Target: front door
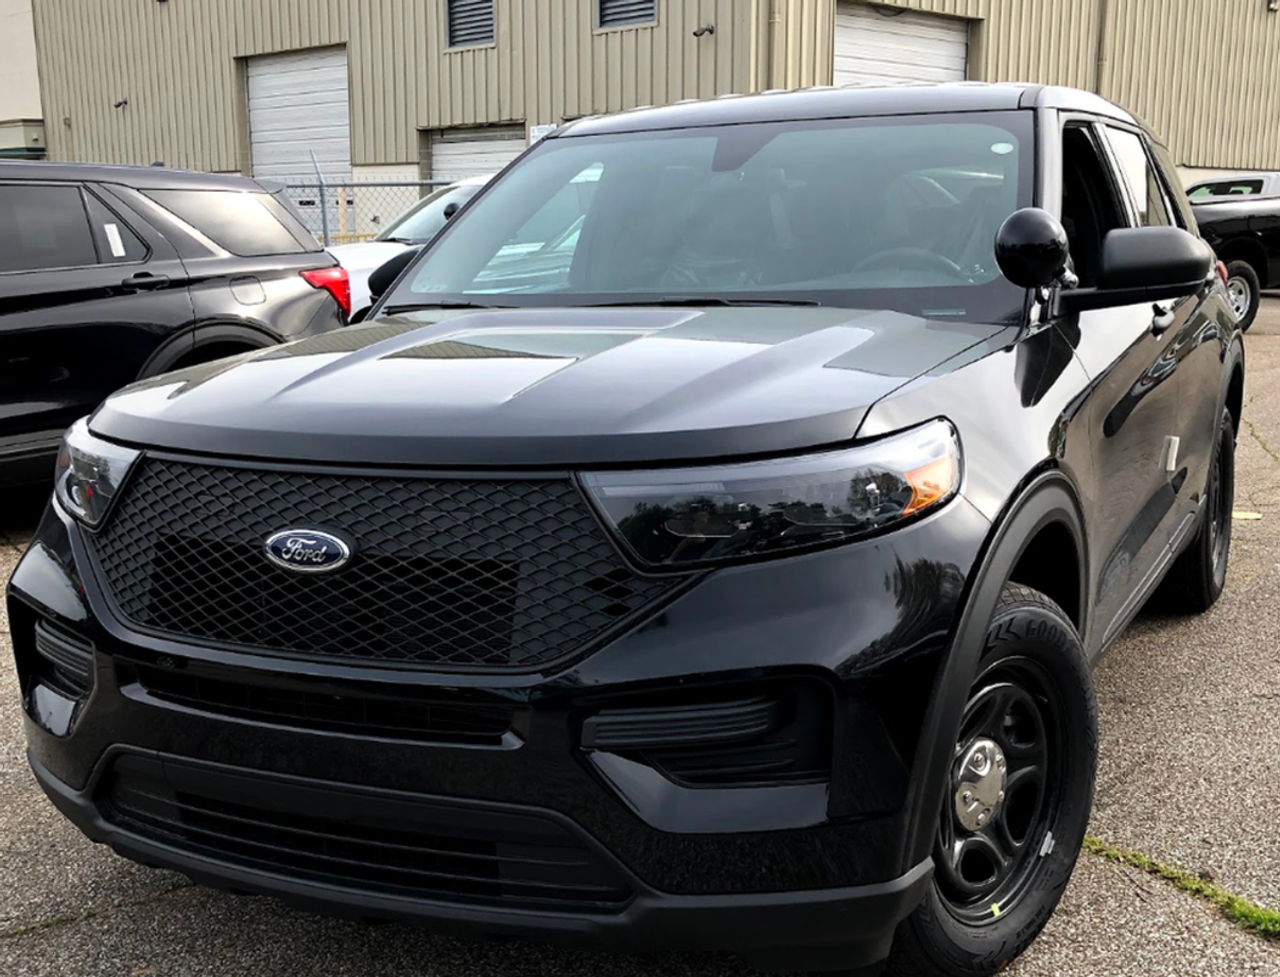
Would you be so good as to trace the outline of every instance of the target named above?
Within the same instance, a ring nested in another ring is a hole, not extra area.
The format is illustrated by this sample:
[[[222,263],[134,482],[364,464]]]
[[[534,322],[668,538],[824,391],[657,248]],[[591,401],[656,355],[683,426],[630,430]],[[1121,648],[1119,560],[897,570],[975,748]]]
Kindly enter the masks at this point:
[[[1178,435],[1177,329],[1168,328],[1149,302],[1137,305],[1084,312],[1058,323],[1060,328],[1079,332],[1088,338],[1078,346],[1081,362],[1092,382],[1087,411],[1095,474],[1092,484],[1081,487],[1093,555],[1090,585],[1093,609],[1090,652],[1096,652],[1130,619],[1167,556],[1171,528],[1177,519],[1178,484],[1174,440]],[[1107,151],[1100,126],[1084,121],[1069,123],[1063,131],[1063,221],[1068,233],[1074,269],[1082,287],[1096,286],[1101,266],[1102,244],[1108,231],[1137,223],[1131,215],[1126,186]]]

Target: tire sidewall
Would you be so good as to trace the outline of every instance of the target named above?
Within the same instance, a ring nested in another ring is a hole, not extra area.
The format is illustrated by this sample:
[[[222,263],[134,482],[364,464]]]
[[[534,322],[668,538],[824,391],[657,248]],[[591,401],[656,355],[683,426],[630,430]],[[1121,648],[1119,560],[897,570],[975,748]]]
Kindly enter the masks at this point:
[[[1209,521],[1216,517],[1213,511],[1206,513],[1205,528],[1201,535],[1201,559],[1205,561],[1206,575],[1210,588],[1210,604],[1216,600],[1224,590],[1229,563],[1232,529],[1231,509],[1234,503],[1234,488],[1235,474],[1234,461],[1235,435],[1233,421],[1229,412],[1224,410],[1215,444],[1210,479],[1214,476],[1213,471],[1221,462],[1224,466],[1219,491],[1228,493],[1226,517],[1220,531],[1226,538],[1223,559],[1218,567],[1214,568],[1211,534],[1208,530]]]
[[[916,927],[914,944],[927,955],[929,965],[942,975],[993,974],[1021,953],[1036,937],[1054,911],[1073,870],[1085,834],[1092,803],[1097,747],[1097,712],[1092,680],[1078,634],[1061,610],[1037,593],[1038,602],[1021,601],[998,612],[990,625],[978,671],[979,677],[1001,662],[1016,658],[1030,659],[1044,671],[1051,684],[1061,690],[1061,744],[1065,760],[1057,811],[1050,828],[1054,836],[1053,850],[1043,857],[1027,887],[1013,906],[982,926],[961,923],[947,908],[936,880],[930,887],[925,901],[905,925]],[[1038,850],[1045,838],[1041,834],[1031,841]]]

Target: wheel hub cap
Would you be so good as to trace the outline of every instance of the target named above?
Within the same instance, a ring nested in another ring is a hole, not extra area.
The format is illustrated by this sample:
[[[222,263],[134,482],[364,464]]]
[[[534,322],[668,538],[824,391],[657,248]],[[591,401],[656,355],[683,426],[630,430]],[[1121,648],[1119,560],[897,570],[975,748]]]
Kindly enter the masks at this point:
[[[998,745],[992,739],[980,738],[971,743],[955,777],[956,783],[954,796],[956,817],[962,827],[969,832],[979,832],[993,820],[998,806],[1005,799],[1006,774],[1007,762]]]
[[[1228,283],[1228,291],[1234,313],[1241,317],[1247,313],[1251,303],[1250,289],[1244,280],[1237,278],[1231,278]]]

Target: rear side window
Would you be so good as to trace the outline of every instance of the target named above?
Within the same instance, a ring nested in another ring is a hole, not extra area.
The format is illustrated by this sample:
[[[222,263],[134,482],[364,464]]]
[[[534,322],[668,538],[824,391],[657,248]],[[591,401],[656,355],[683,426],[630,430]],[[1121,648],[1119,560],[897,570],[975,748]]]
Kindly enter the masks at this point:
[[[297,222],[269,193],[229,191],[149,190],[146,195],[223,248],[238,256],[247,257],[287,254],[320,250],[319,245],[306,235],[305,229],[290,227]]]
[[[90,193],[85,197],[92,233],[100,261],[104,264],[118,264],[144,261],[148,255],[148,249],[145,243],[113,212]]]
[[[1176,223],[1171,214],[1172,209],[1167,199],[1161,182],[1148,156],[1141,137],[1134,133],[1106,126],[1106,135],[1119,169],[1129,189],[1138,227],[1171,226]]]
[[[75,186],[9,185],[0,187],[0,273],[95,265],[97,257],[81,189]]]

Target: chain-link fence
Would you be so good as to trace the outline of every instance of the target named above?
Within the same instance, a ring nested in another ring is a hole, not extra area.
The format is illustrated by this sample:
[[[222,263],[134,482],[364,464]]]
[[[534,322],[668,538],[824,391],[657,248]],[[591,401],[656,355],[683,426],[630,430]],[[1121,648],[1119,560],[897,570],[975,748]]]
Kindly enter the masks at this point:
[[[447,181],[405,181],[401,182],[296,183],[286,184],[285,194],[307,227],[325,247],[371,240],[392,224],[395,220],[438,187],[449,185]]]

